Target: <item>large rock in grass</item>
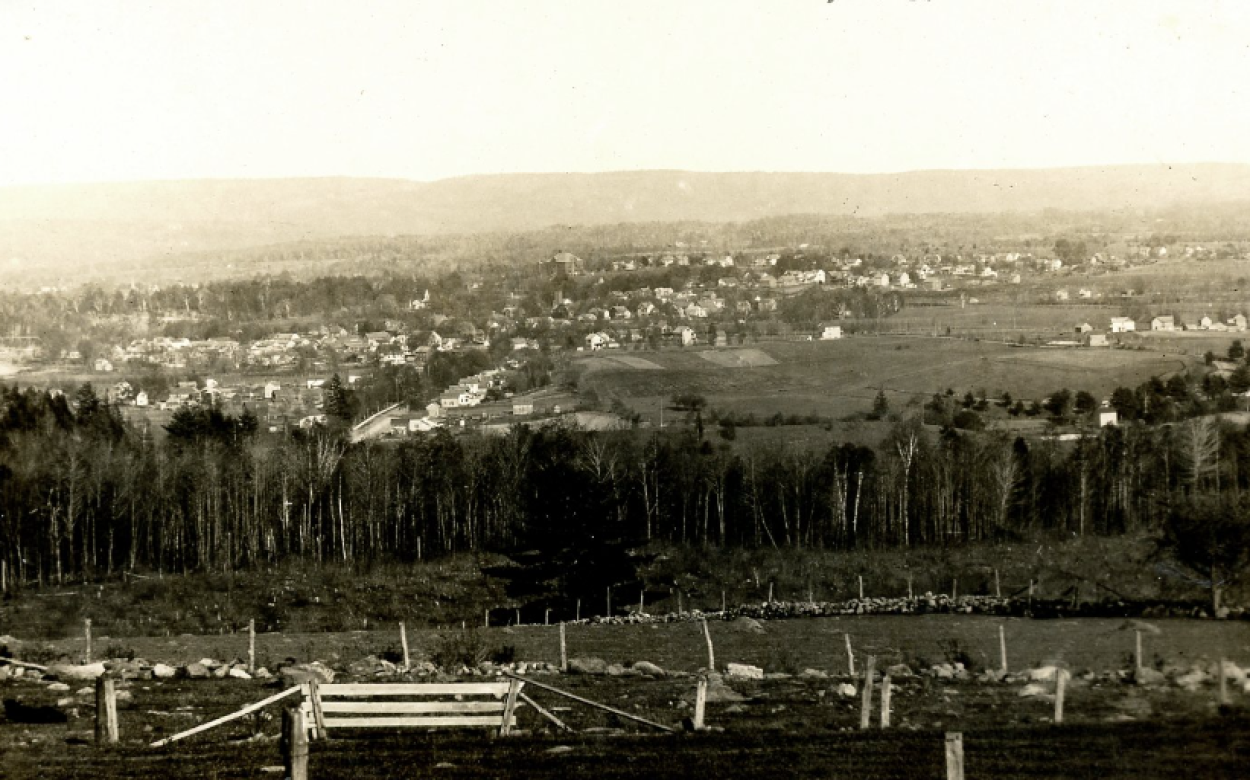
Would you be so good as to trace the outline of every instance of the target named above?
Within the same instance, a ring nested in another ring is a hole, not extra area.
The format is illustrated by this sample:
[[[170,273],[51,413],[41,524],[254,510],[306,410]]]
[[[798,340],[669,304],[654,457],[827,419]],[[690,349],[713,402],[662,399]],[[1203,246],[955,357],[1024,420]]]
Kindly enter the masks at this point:
[[[1040,698],[1049,696],[1051,692],[1048,687],[1040,683],[1031,683],[1024,686],[1019,692],[1019,697],[1036,697]]]
[[[747,701],[747,697],[739,693],[724,683],[723,679],[718,675],[713,675],[708,678],[707,697],[706,701],[714,703],[737,702]]]
[[[592,675],[603,675],[607,674],[608,668],[608,664],[602,659],[594,657],[582,657],[570,659],[568,663],[568,669],[570,673]]]
[[[297,685],[312,682],[320,684],[327,684],[333,682],[335,675],[334,671],[319,661],[310,663],[293,665],[284,667],[279,671],[282,678],[288,685]]]
[[[656,677],[665,677],[665,671],[660,667],[653,663],[645,661],[641,661],[633,664],[632,669],[640,674]]]
[[[184,676],[190,679],[206,679],[210,677],[211,673],[208,667],[202,663],[198,662],[194,662],[183,668],[183,672]]]
[[[741,679],[745,679],[764,680],[764,670],[759,667],[746,664],[730,663],[726,667],[726,672],[728,676]]]
[[[101,662],[81,665],[65,664],[57,664],[49,667],[46,674],[50,676],[54,676],[59,680],[93,680],[105,674],[105,665]]]
[[[1141,686],[1147,686],[1160,685],[1164,683],[1166,679],[1165,675],[1161,672],[1155,669],[1148,667],[1143,667],[1133,671],[1131,678],[1132,682]]]
[[[1189,691],[1196,691],[1203,684],[1208,681],[1209,675],[1202,669],[1195,666],[1192,670],[1176,678],[1176,684],[1183,689]]]
[[[728,627],[737,632],[741,633],[764,634],[766,629],[759,621],[747,616],[740,616],[728,624]]]
[[[157,663],[152,668],[152,673],[155,678],[162,679],[170,679],[177,676],[177,668],[163,663]]]

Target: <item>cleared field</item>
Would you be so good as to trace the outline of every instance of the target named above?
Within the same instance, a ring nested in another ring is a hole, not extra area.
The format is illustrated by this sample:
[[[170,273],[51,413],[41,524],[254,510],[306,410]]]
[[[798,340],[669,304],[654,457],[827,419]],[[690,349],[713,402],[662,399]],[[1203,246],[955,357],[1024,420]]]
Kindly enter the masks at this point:
[[[767,416],[774,414],[814,414],[836,418],[867,411],[878,391],[885,391],[893,409],[901,409],[947,389],[1000,396],[1004,391],[1023,399],[1039,399],[1057,389],[1085,390],[1103,398],[1119,386],[1135,386],[1154,376],[1166,376],[1197,364],[1197,357],[1177,354],[1175,350],[1049,349],[1010,346],[1002,343],[916,336],[865,336],[825,342],[763,342],[748,348],[650,352],[646,360],[661,367],[663,371],[641,371],[598,363],[583,377],[583,386],[595,389],[602,396],[617,396],[650,419],[663,401],[683,392],[703,395],[714,408]]]

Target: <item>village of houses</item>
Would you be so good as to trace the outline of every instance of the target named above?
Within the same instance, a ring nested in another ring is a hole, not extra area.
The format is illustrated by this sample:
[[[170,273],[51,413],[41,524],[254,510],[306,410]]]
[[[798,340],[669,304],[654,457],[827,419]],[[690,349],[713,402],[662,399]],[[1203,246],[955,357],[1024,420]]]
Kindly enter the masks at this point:
[[[510,292],[500,310],[457,324],[454,332],[416,331],[401,320],[385,320],[385,331],[354,333],[341,326],[323,325],[308,333],[274,333],[247,343],[226,336],[197,340],[160,335],[136,339],[93,361],[93,370],[107,374],[134,365],[154,366],[172,373],[214,369],[222,375],[267,375],[265,381],[224,383],[212,378],[177,382],[159,399],[123,380],[107,388],[110,400],[124,406],[168,411],[185,405],[214,404],[226,409],[248,406],[271,432],[291,427],[309,428],[325,421],[322,385],[333,370],[350,386],[379,366],[409,366],[421,371],[434,353],[497,349],[502,341],[508,354],[491,368],[447,386],[422,411],[393,406],[370,415],[358,428],[359,437],[393,436],[501,416],[520,417],[567,412],[570,400],[543,394],[513,400],[505,390],[508,372],[519,367],[526,355],[546,351],[709,346],[724,347],[745,339],[744,323],[753,320],[775,323],[779,301],[815,287],[910,291],[990,290],[1001,284],[1015,285],[1075,274],[1086,276],[1110,273],[1166,256],[1166,247],[1143,250],[1131,260],[1097,254],[1076,265],[1014,252],[977,256],[966,263],[931,253],[912,258],[897,253],[885,263],[824,255],[819,266],[775,272],[783,255],[774,251],[749,257],[671,253],[598,262],[598,270],[570,252],[560,252],[540,264],[548,280],[570,279],[569,287],[583,290],[581,301],[557,293],[546,315],[522,317],[521,294]],[[571,282],[591,275],[620,282],[641,269],[694,265],[704,269],[678,289],[663,287],[620,288],[620,283],[588,296],[596,287]],[[1127,316],[1112,316],[1105,329],[1084,321],[1076,326],[1077,341],[1061,338],[1048,342],[1054,346],[1111,347],[1109,336],[1148,329]],[[1225,321],[1160,314],[1148,322],[1149,331],[1245,331],[1247,318],[1239,313]],[[842,339],[843,325],[831,320],[798,337],[822,340]],[[429,291],[406,304],[411,312],[432,313]],[[1077,301],[1090,301],[1103,295],[1083,287],[1074,294]],[[1072,299],[1066,288],[1051,289],[1054,303]],[[793,267],[809,248],[803,244],[786,261]],[[1202,249],[1184,248],[1184,257],[1201,257]],[[295,381],[290,374],[317,376]],[[794,337],[783,323],[780,331]]]

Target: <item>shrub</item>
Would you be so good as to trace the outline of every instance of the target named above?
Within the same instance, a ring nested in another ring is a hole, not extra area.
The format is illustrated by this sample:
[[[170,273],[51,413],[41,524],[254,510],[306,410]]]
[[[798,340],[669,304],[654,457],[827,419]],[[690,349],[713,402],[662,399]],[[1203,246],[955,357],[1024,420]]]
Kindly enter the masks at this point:
[[[446,632],[437,637],[430,660],[441,669],[452,672],[462,667],[473,668],[488,660],[492,655],[485,641],[475,629]]]

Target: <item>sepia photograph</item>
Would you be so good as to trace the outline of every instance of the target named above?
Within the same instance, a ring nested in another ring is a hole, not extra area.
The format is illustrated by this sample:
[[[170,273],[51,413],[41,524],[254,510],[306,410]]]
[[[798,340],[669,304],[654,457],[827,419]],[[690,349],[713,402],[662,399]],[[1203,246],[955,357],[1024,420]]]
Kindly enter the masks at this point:
[[[1202,780],[1250,775],[1250,4],[1228,0],[225,0],[0,0],[0,777],[17,780],[486,778],[974,780],[1028,778]]]

